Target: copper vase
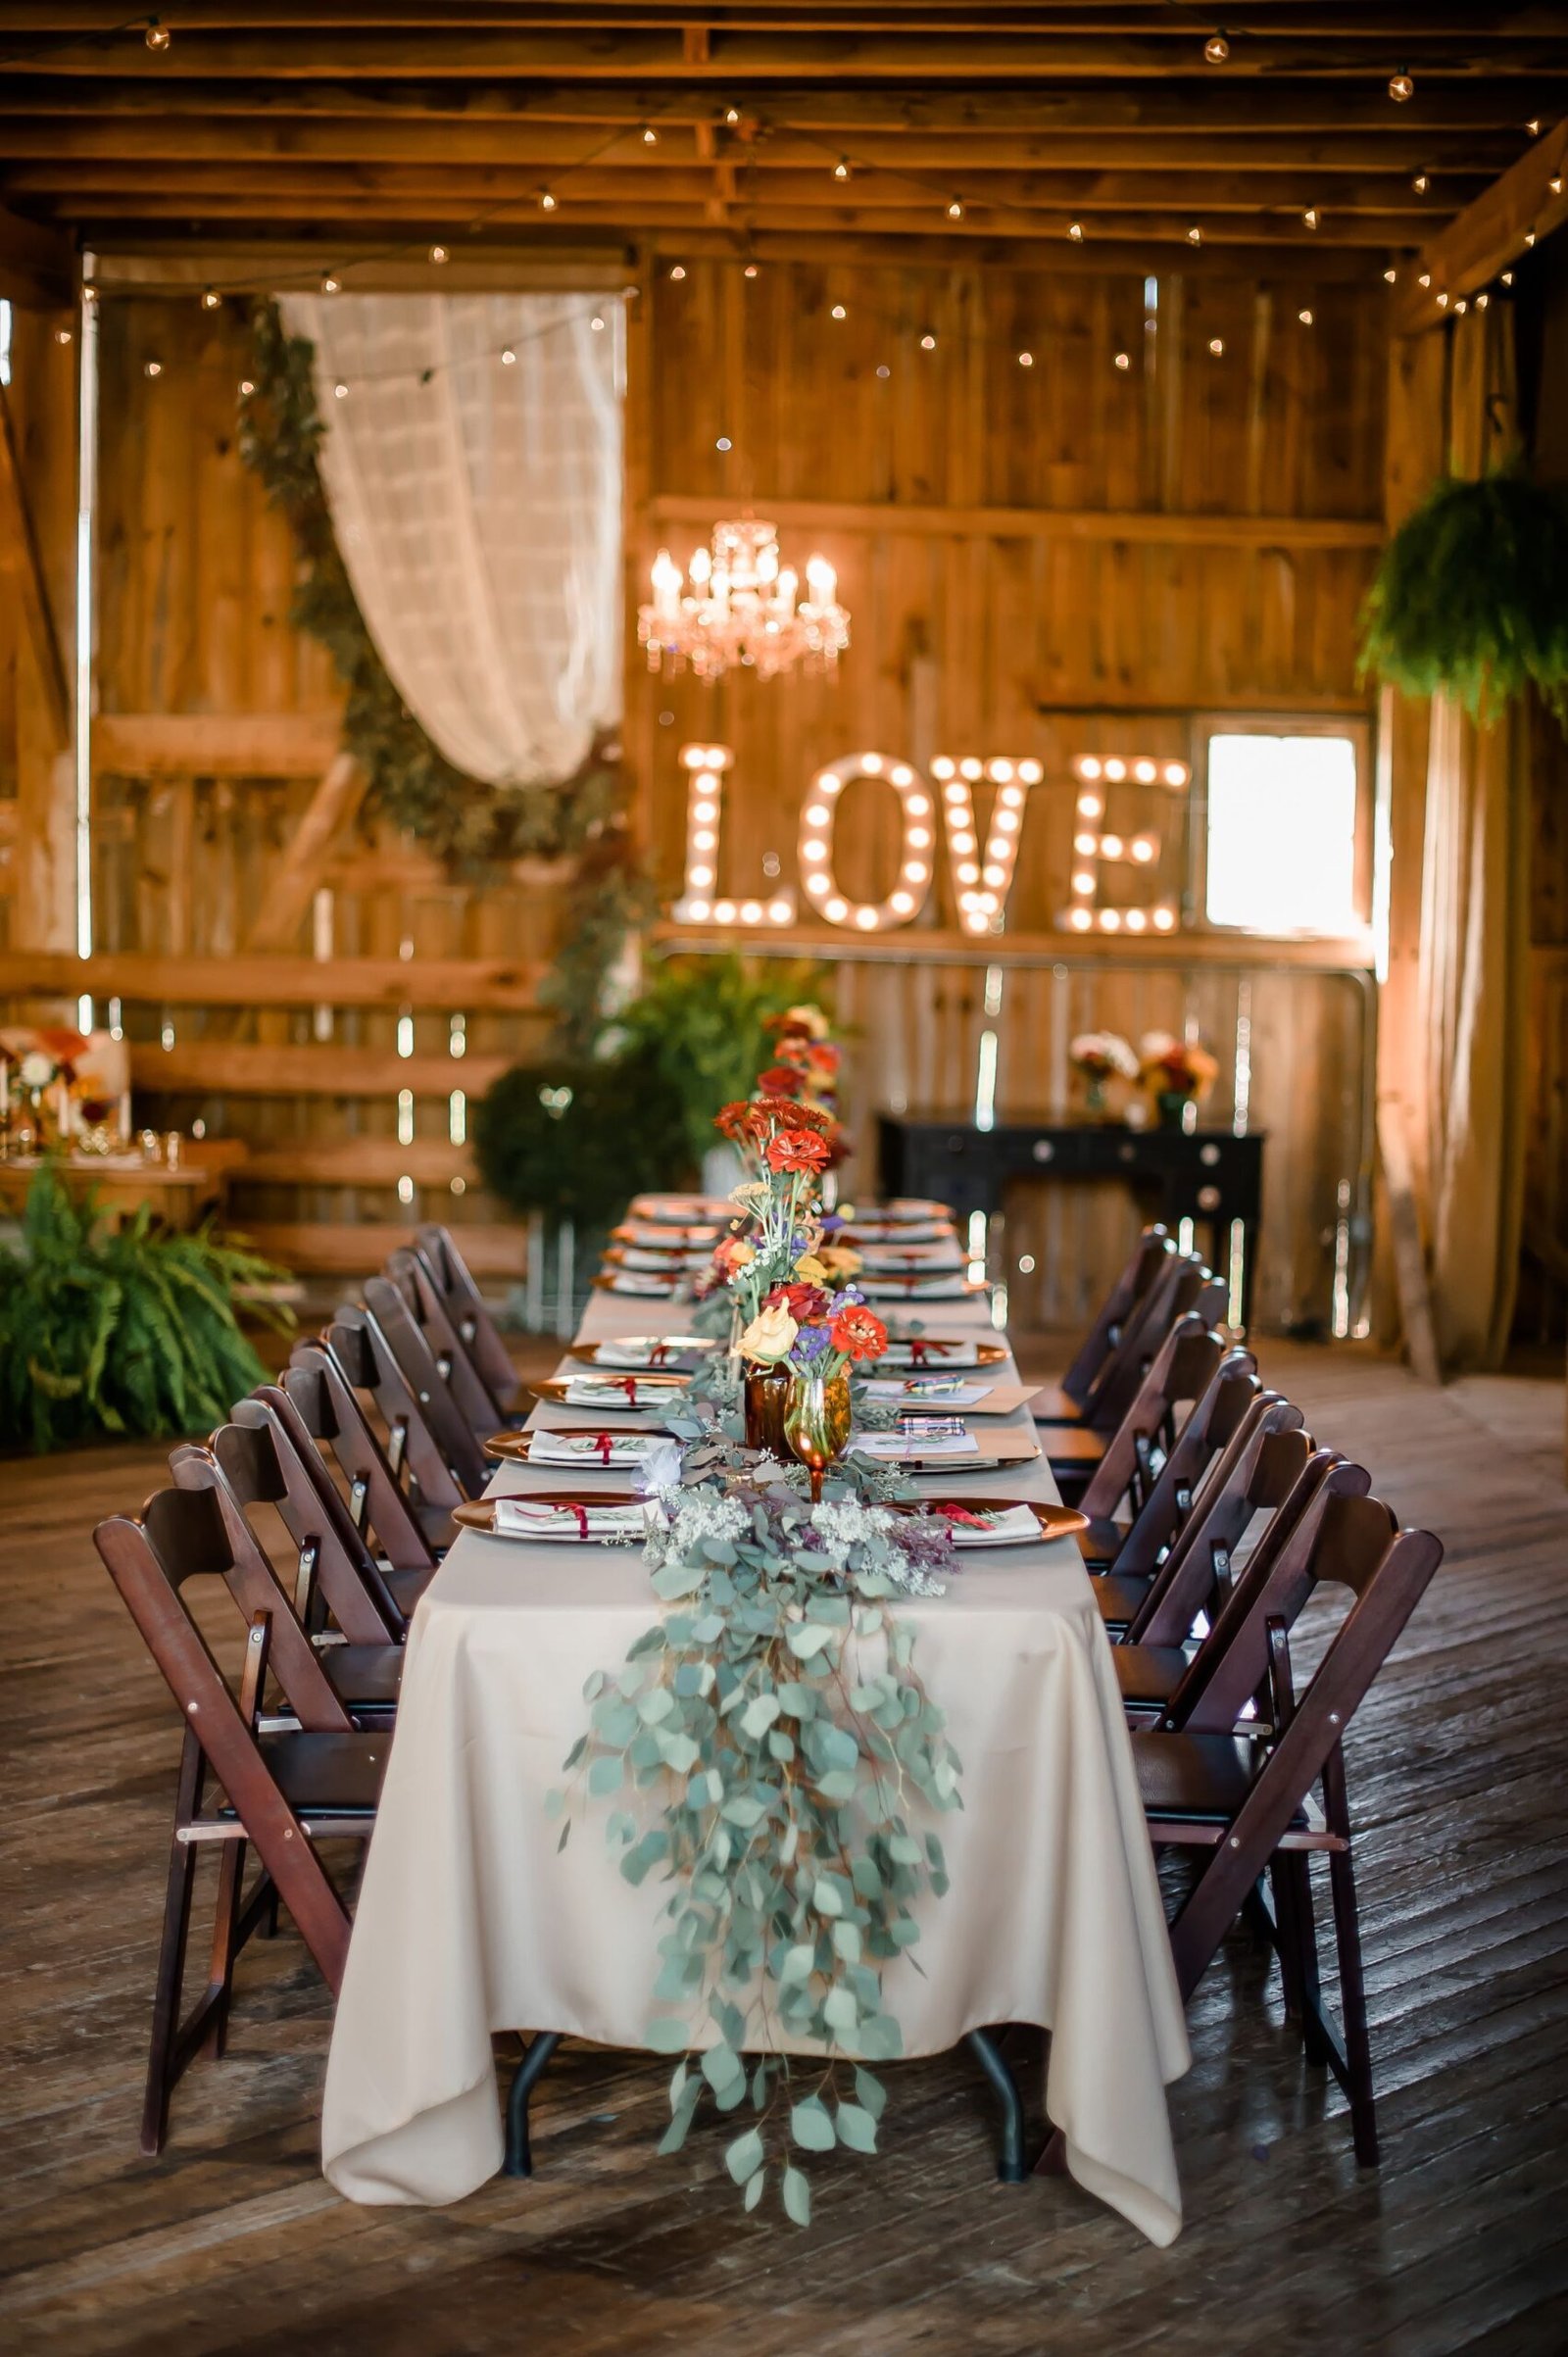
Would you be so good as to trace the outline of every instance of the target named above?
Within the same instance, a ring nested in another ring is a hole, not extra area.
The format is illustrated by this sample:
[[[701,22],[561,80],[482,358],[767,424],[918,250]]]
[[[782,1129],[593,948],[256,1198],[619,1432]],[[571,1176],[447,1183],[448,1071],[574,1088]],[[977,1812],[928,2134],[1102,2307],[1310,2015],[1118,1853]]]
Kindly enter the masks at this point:
[[[820,1501],[824,1469],[842,1456],[851,1433],[852,1405],[848,1372],[825,1381],[817,1375],[796,1375],[789,1380],[783,1433],[795,1456],[808,1469],[812,1504]]]

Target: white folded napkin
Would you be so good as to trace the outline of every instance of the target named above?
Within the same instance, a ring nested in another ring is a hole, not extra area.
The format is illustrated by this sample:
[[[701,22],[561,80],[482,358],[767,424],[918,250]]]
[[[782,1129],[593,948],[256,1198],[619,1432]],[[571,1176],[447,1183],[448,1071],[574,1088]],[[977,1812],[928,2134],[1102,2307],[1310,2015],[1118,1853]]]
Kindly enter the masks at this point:
[[[941,1404],[950,1408],[972,1407],[986,1398],[994,1386],[981,1383],[966,1383],[957,1378],[928,1375],[914,1375],[906,1378],[873,1379],[864,1385],[865,1397],[876,1401]]]
[[[972,1509],[979,1518],[979,1523],[950,1522],[949,1527],[956,1546],[960,1548],[1002,1545],[1015,1545],[1041,1542],[1043,1535],[1038,1519],[1027,1505],[1019,1505],[1000,1510]]]
[[[565,1464],[616,1466],[641,1463],[651,1449],[664,1446],[663,1435],[637,1431],[614,1433],[571,1433],[538,1428],[531,1434],[528,1460],[529,1464]]]
[[[641,1501],[629,1504],[558,1504],[524,1497],[498,1497],[494,1501],[494,1529],[498,1535],[520,1538],[570,1541],[642,1538],[646,1529],[646,1513]]]
[[[586,1374],[568,1377],[563,1403],[569,1406],[632,1408],[670,1407],[678,1399],[680,1387],[669,1383],[640,1382],[634,1374],[618,1378]]]
[[[937,1243],[928,1245],[906,1247],[892,1244],[866,1247],[860,1252],[863,1273],[898,1273],[928,1274],[940,1271],[962,1271],[967,1256],[954,1245]]]
[[[980,1442],[971,1434],[919,1437],[892,1432],[856,1435],[850,1443],[850,1450],[873,1457],[895,1461],[909,1459],[922,1461],[939,1457],[958,1457],[978,1453]]]
[[[620,1267],[612,1270],[610,1279],[610,1290],[620,1294],[666,1298],[673,1294],[675,1287],[674,1275],[659,1277]]]
[[[594,1363],[606,1366],[632,1369],[681,1368],[686,1359],[707,1356],[717,1345],[703,1337],[681,1335],[665,1337],[630,1337],[608,1340],[597,1345]]]
[[[710,1247],[664,1249],[661,1250],[633,1245],[619,1247],[621,1256],[618,1265],[625,1268],[649,1270],[672,1275],[681,1269],[704,1266],[711,1255]]]

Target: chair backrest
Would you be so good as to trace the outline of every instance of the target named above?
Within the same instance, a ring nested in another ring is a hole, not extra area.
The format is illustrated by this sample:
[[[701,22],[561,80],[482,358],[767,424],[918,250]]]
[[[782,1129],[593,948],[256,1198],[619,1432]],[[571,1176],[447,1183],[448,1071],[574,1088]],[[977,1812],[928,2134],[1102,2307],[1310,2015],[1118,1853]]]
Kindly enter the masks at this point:
[[[418,1386],[407,1376],[376,1317],[365,1306],[341,1303],[323,1337],[353,1390],[371,1402],[386,1429],[386,1457],[399,1483],[420,1503],[452,1507],[468,1495],[446,1448],[429,1422],[430,1384],[439,1382],[431,1369],[426,1383]],[[465,1449],[470,1444],[463,1427]]]
[[[282,1388],[302,1426],[324,1459],[328,1451],[348,1486],[347,1506],[351,1521],[362,1535],[368,1533],[383,1559],[396,1571],[433,1569],[436,1557],[348,1375],[323,1337],[297,1343],[282,1376]]]
[[[411,1316],[423,1333],[438,1374],[443,1378],[457,1411],[475,1439],[481,1442],[502,1427],[506,1412],[477,1368],[421,1255],[407,1248],[391,1253],[383,1276],[396,1286]]]
[[[1201,1398],[1223,1356],[1226,1345],[1217,1333],[1205,1328],[1200,1315],[1190,1313],[1177,1321],[1165,1336],[1113,1433],[1080,1501],[1084,1512],[1095,1518],[1110,1518],[1130,1491],[1140,1511],[1155,1479],[1152,1455],[1157,1445],[1172,1443],[1175,1405]]]
[[[1171,1926],[1173,1955],[1183,1998],[1191,1994],[1251,1887],[1331,1762],[1338,1783],[1340,1748],[1346,1730],[1413,1612],[1443,1556],[1442,1543],[1430,1532],[1397,1529],[1390,1509],[1371,1497],[1334,1494],[1329,1478],[1322,1485],[1279,1562],[1279,1594],[1256,1598],[1265,1662],[1273,1673],[1280,1729],[1226,1837],[1204,1853],[1201,1869]],[[1290,1695],[1288,1654],[1269,1630],[1276,1602],[1303,1601],[1317,1587],[1348,1587],[1353,1600],[1332,1637],[1300,1700]],[[1135,1744],[1185,1741],[1156,1733],[1135,1739]]]
[[[308,1629],[318,1629],[329,1611],[348,1643],[382,1646],[406,1635],[406,1620],[387,1588],[379,1569],[284,1391],[269,1385],[236,1405],[231,1422],[218,1429],[206,1449],[176,1449],[170,1462],[180,1487],[212,1486],[203,1459],[214,1462],[263,1548],[249,1511],[261,1503],[274,1507],[295,1548],[293,1608]]]
[[[188,1751],[196,1751],[191,1789],[198,1804],[205,1769],[210,1765],[334,1992],[341,1984],[348,1943],[348,1916],[312,1844],[309,1830],[289,1805],[258,1743],[254,1722],[269,1660],[304,1728],[322,1733],[349,1733],[353,1724],[331,1692],[274,1578],[268,1597],[250,1610],[245,1673],[237,1699],[190,1612],[182,1590],[192,1576],[216,1575],[237,1596],[262,1593],[236,1565],[219,1489],[159,1491],[136,1517],[115,1515],[96,1526],[93,1542],[181,1713]],[[314,1677],[301,1675],[300,1662],[308,1656]]]
[[[488,1470],[480,1440],[462,1415],[439,1369],[427,1336],[410,1310],[398,1286],[386,1277],[372,1277],[365,1285],[365,1312],[368,1319],[372,1346],[382,1370],[395,1365],[448,1472],[466,1497],[474,1498],[482,1494]]]
[[[1083,1418],[1095,1431],[1110,1432],[1119,1424],[1165,1337],[1183,1316],[1197,1314],[1205,1328],[1219,1323],[1226,1306],[1226,1290],[1197,1254],[1172,1251],[1159,1264],[1148,1289],[1130,1311],[1120,1340],[1083,1400]]]
[[[1332,1455],[1275,1547],[1257,1550],[1215,1620],[1211,1665],[1182,1697],[1183,1723],[1197,1731],[1222,1732],[1235,1724],[1249,1700],[1268,1688],[1274,1664],[1270,1628],[1288,1635],[1318,1584],[1355,1586],[1374,1570],[1396,1524],[1388,1506],[1370,1496],[1370,1479],[1364,1467]]]
[[[1299,1409],[1276,1392],[1259,1391],[1232,1438],[1213,1462],[1196,1498],[1190,1516],[1156,1570],[1153,1583],[1127,1631],[1128,1642],[1167,1645],[1185,1644],[1200,1611],[1211,1618],[1230,1589],[1235,1550],[1260,1511],[1271,1518],[1285,1505],[1313,1450]]]
[[[1180,1427],[1145,1501],[1117,1549],[1113,1568],[1119,1573],[1151,1573],[1186,1523],[1209,1465],[1233,1439],[1260,1388],[1251,1351],[1239,1347],[1224,1352],[1203,1394]]]
[[[1061,1390],[1080,1405],[1121,1338],[1128,1315],[1147,1291],[1173,1247],[1163,1224],[1146,1225],[1133,1252],[1111,1287],[1061,1382]]]
[[[415,1249],[427,1267],[458,1333],[490,1392],[508,1408],[516,1396],[517,1378],[504,1342],[491,1317],[459,1246],[445,1225],[423,1224],[415,1231]]]

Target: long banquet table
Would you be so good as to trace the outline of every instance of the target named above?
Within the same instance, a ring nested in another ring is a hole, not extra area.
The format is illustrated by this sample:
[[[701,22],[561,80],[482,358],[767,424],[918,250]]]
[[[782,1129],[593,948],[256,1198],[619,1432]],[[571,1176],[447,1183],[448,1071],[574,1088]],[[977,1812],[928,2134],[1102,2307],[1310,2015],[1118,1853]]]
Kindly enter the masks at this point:
[[[457,2201],[498,2171],[504,2152],[491,2033],[554,2030],[617,2048],[641,2047],[650,2015],[664,1886],[626,1884],[602,1832],[606,1803],[573,1803],[578,1822],[564,1850],[543,1804],[587,1718],[583,1682],[617,1665],[660,1609],[638,1549],[489,1539],[461,1533],[414,1617],[389,1769],[362,1886],[327,2067],[322,2133],[324,2174],[341,2193],[368,2204]],[[941,1820],[952,1889],[919,1903],[918,1971],[903,1958],[888,1967],[884,1989],[910,2057],[949,2050],[972,2028],[1026,2022],[1051,2031],[1045,2098],[1074,2178],[1161,2245],[1180,2232],[1180,2197],[1164,2089],[1190,2063],[1182,2009],[1108,1644],[1075,1544],[965,1551],[945,1595],[900,1605],[918,1630],[914,1659],[962,1762],[962,1809]],[[595,1293],[580,1338],[679,1330],[688,1313],[679,1303]],[[927,1496],[1057,1498],[1043,1455],[988,1475],[936,1475],[920,1485]],[[624,1493],[628,1471],[499,1466],[491,1493],[570,1487]],[[974,1299],[912,1307],[931,1333],[991,1330]],[[548,1405],[530,1424],[602,1426],[605,1420]],[[973,1427],[1033,1432],[1026,1408]],[[886,2136],[899,2135],[895,2064]]]

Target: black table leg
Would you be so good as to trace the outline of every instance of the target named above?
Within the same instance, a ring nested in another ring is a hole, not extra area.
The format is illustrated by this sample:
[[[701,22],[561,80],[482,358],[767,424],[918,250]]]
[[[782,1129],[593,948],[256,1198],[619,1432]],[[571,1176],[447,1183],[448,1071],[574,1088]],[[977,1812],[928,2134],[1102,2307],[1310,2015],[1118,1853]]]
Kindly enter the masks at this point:
[[[528,2178],[532,2173],[528,2129],[528,2106],[531,2089],[561,2042],[562,2034],[541,2032],[527,2044],[508,2096],[506,2147],[502,2173],[510,2177]]]

